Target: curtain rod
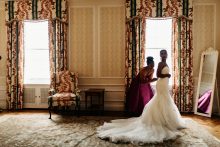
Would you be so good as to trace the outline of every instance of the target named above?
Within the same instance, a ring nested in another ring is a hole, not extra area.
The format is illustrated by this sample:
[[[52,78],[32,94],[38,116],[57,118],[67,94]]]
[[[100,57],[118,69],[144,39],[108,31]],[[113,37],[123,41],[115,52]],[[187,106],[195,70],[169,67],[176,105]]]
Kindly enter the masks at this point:
[[[140,18],[138,19],[146,18],[159,19],[173,18],[184,18],[190,21],[191,21],[193,20],[183,15],[181,15],[177,17],[176,16],[174,17],[149,17],[137,15],[138,16],[131,17],[133,18],[128,18],[126,21],[126,23],[128,23],[133,20],[136,19]]]
[[[3,2],[12,1],[22,1],[20,0],[0,0],[0,2],[3,1]]]
[[[68,25],[68,22],[67,22],[63,20],[60,20],[62,19],[55,17],[57,18],[49,19],[45,19],[48,20],[53,20],[51,21],[57,20]],[[6,25],[8,25],[14,22],[15,21],[20,21],[17,19],[13,19],[11,20],[7,22],[6,21]],[[36,21],[43,21],[39,19],[40,20],[33,20]],[[30,21],[31,21],[31,20],[30,19]]]
[[[16,1],[14,0],[0,0],[0,3],[2,1],[3,2],[12,1]]]

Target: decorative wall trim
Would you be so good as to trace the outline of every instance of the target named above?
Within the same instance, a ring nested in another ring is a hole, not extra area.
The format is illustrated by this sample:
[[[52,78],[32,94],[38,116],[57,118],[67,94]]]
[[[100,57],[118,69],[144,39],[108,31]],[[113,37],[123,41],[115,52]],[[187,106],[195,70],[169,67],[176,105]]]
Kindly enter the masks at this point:
[[[85,83],[83,84],[77,84],[80,86],[126,86],[123,84],[103,84],[105,83],[101,84],[89,84]]]
[[[4,9],[5,4],[4,6],[6,0],[2,1],[0,1],[0,10],[4,10],[5,8]]]
[[[95,39],[93,42],[93,66],[93,75],[91,76],[84,76],[82,77],[79,75],[80,78],[106,78],[99,75],[101,75],[100,72],[100,33],[99,29],[100,25],[100,9],[103,7],[107,7],[111,8],[112,7],[118,8],[122,8],[125,6],[121,4],[112,5],[110,4],[103,5],[103,2],[98,2],[94,2],[94,6],[93,4],[92,6],[90,2],[89,5],[84,4],[79,2],[81,1],[75,1],[76,5],[71,5],[70,3],[69,10],[69,18],[74,15],[71,11],[73,10],[71,9],[82,8],[92,8],[93,10],[93,31],[94,31],[93,38]],[[69,42],[69,49],[68,51],[71,56],[72,54],[72,45],[70,41]],[[71,62],[71,57],[68,58],[69,63],[68,65],[70,69],[72,67],[74,63]],[[107,78],[123,78],[125,77],[121,77],[115,76],[117,77],[106,77]],[[71,35],[70,34],[70,28],[68,33],[70,38]],[[71,20],[69,23],[70,27],[71,25]],[[74,4],[74,0],[73,3],[71,4]],[[106,1],[107,3],[109,2],[107,1]],[[76,4],[80,3],[79,4],[79,5]],[[85,2],[84,0],[83,2]]]
[[[95,18],[95,6],[91,5],[84,5],[86,6],[82,5],[84,6],[70,6],[68,12],[69,10],[69,21],[70,19],[71,14],[72,15],[75,15],[71,13],[71,10],[77,8],[89,8],[93,9],[93,32],[95,32],[95,20],[94,22]],[[94,61],[93,66],[93,76],[89,76],[88,78],[93,78],[95,74],[95,71],[96,67],[95,69],[96,64],[95,63],[96,61],[95,54],[93,54],[93,61],[94,59],[93,63]],[[69,55],[72,55],[71,52],[71,42],[69,41],[68,44],[69,47],[68,48]],[[68,67],[70,70],[71,64],[71,59],[70,61],[71,57],[69,56],[68,57]],[[96,46],[95,41],[93,41],[93,43],[92,52],[95,53],[95,50]],[[68,40],[71,40],[70,39],[70,29],[72,28],[69,28],[68,33]],[[95,37],[95,33],[93,33],[93,37],[95,40],[96,35]],[[70,21],[69,22],[69,26],[72,26],[71,21]]]
[[[97,77],[99,78],[95,77],[79,77],[79,79],[124,79],[124,77]]]
[[[6,91],[6,86],[0,86],[0,93],[2,91]]]
[[[79,85],[79,88],[81,92],[83,92],[87,90],[92,87],[95,88],[104,88],[105,90],[105,92],[120,92],[124,94],[125,92],[125,90],[124,85]]]
[[[121,5],[125,4],[125,0],[70,0],[72,1],[68,4],[71,6],[75,6],[75,5],[79,6],[90,5],[94,4],[95,5]]]
[[[111,77],[101,76],[101,68],[100,70],[101,64],[100,66],[101,60],[100,62],[101,54],[100,56],[101,52],[100,52],[101,50],[100,45],[100,41],[101,33],[99,28],[98,31],[97,35],[98,39],[98,42],[97,40],[98,46],[98,77],[101,78],[121,78],[121,77],[115,76],[117,77]],[[104,7],[109,8],[120,8],[122,7],[125,11],[125,5],[98,5],[97,7],[98,13],[98,17],[97,21],[98,19],[98,25],[97,23],[98,28],[102,27],[100,25],[100,19],[101,21],[100,14],[101,8],[106,8]],[[124,40],[124,49],[125,47],[125,38]],[[125,62],[124,64],[124,69],[125,67]],[[124,35],[125,37],[125,33],[124,31]],[[122,79],[123,78],[125,77],[122,77]],[[125,16],[125,14],[123,15]],[[123,18],[125,19],[125,17]],[[121,70],[120,68],[119,70]]]
[[[124,94],[125,90],[113,90],[105,88],[105,92],[123,92]],[[89,88],[84,88],[86,89],[80,89],[82,92],[88,89]]]
[[[92,8],[95,6],[89,5],[85,6],[69,6],[68,12],[69,16],[68,14],[68,20],[71,20],[70,19],[71,12],[70,14],[71,11],[71,8]],[[70,41],[69,40],[68,42],[68,55],[70,55],[71,51]],[[70,65],[71,61],[70,60],[70,56],[68,56],[68,69],[70,69]],[[68,41],[69,39],[70,37],[70,32],[68,29]],[[69,26],[71,26],[71,25],[70,21],[69,22]]]
[[[81,91],[82,101],[82,106],[84,103],[84,90],[91,88],[105,88],[105,110],[124,110],[124,74],[118,70],[123,70],[121,69],[112,68],[118,73],[109,74],[109,77],[101,77],[101,75],[108,75],[109,71],[111,66],[105,70],[100,69],[105,65],[100,63],[102,61],[106,61],[99,56],[105,55],[105,52],[102,52],[101,47],[104,47],[100,40],[105,30],[101,31],[100,26],[102,22],[100,19],[105,18],[104,16],[100,17],[101,8],[105,9],[106,7],[110,7],[110,11],[108,12],[109,16],[113,16],[116,8],[120,13],[126,9],[121,7],[124,7],[125,1],[123,0],[111,0],[113,1],[105,0],[92,0],[94,1],[88,0],[71,0],[69,7],[69,26],[70,26],[68,34],[69,36],[69,40],[74,40],[70,38],[71,35],[73,37],[71,33],[74,30],[73,21],[71,21],[70,18],[75,18],[74,13],[73,15],[74,10],[79,10],[88,8],[92,13],[91,7],[93,10],[93,16],[89,15],[90,21],[94,25],[89,27],[91,31],[93,28],[93,36],[88,36],[94,39],[92,43],[89,43],[91,49],[89,53],[88,53],[90,57],[88,61],[92,60],[92,64],[87,65],[90,69],[94,69],[87,74],[83,74],[86,76],[80,76],[81,71],[79,71],[79,87]],[[74,70],[73,56],[75,49],[73,44],[69,41],[68,46],[69,44],[69,55],[72,55],[68,57],[69,64],[68,65],[69,69]],[[122,51],[120,51],[120,55],[122,55]],[[94,53],[90,55],[91,51]],[[89,33],[85,33],[86,36]],[[110,51],[109,47],[107,51]],[[111,57],[109,60],[113,60]],[[76,19],[80,19],[79,15],[78,18]],[[119,67],[124,66],[123,64]],[[77,72],[77,69],[74,71]],[[79,23],[76,25],[80,25]],[[101,26],[105,26],[105,24]],[[124,57],[119,56],[122,58]],[[108,27],[111,28],[111,26]],[[92,21],[93,18],[93,23]],[[84,21],[87,22],[89,21]],[[91,62],[86,62],[89,63]]]
[[[2,91],[6,91],[6,87],[7,89],[6,84],[6,75],[4,76],[0,76],[0,81],[4,81],[4,84],[1,84],[0,87],[0,93]]]
[[[214,6],[214,47],[216,50],[216,3],[193,3],[193,6]],[[193,20],[194,18],[195,14],[194,16],[193,14]]]
[[[202,51],[211,46],[215,48],[216,48],[216,7],[216,3],[194,2],[193,5],[194,9],[193,22],[193,37],[194,35],[193,44],[193,62],[194,66],[193,68],[194,76],[198,76],[198,72],[196,71],[199,71],[200,61]],[[204,17],[204,16],[208,17],[212,17],[208,19],[211,20],[214,22],[206,22],[206,20]],[[209,29],[206,31],[202,29],[200,33],[200,28]],[[197,20],[200,19],[202,24],[200,24]],[[210,11],[206,12],[206,7],[210,9],[207,9]]]
[[[92,8],[96,6],[93,5],[83,5],[79,6],[69,6],[69,8]]]

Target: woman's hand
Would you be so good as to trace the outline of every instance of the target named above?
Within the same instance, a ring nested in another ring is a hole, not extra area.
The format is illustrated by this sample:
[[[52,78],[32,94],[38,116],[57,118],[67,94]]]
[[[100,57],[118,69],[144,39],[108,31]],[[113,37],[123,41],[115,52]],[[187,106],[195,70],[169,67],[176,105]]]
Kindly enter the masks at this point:
[[[153,82],[154,82],[158,80],[157,78],[154,78],[150,81]]]

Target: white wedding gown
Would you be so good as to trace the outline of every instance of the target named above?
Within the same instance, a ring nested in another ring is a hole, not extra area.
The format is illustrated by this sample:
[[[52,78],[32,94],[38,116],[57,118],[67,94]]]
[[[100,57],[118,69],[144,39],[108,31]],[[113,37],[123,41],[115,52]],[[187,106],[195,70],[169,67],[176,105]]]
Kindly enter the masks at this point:
[[[169,88],[168,86],[169,78],[159,78],[156,84],[156,92],[154,96],[148,104],[146,104],[141,116],[140,117],[125,119],[112,120],[111,123],[104,123],[104,125],[97,128],[97,135],[102,139],[108,139],[113,142],[119,142],[117,141],[126,142],[130,142],[135,144],[144,143],[153,143],[162,142],[165,140],[174,139],[182,133],[178,130],[185,127],[184,122],[174,102],[169,93]],[[169,69],[167,66],[162,69],[162,74],[166,74],[169,73]]]

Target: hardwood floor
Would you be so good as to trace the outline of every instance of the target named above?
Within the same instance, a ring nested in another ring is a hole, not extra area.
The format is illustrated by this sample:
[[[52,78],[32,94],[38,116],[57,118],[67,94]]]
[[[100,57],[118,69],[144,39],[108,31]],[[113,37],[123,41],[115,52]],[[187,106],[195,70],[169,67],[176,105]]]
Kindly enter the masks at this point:
[[[197,122],[203,126],[212,134],[217,138],[220,139],[220,119],[219,115],[218,117],[215,116],[211,118],[200,116],[192,114],[183,114],[182,116],[185,118],[190,118]],[[47,114],[49,112],[46,110],[22,110],[18,112],[0,112],[0,116],[2,115],[19,114],[25,113],[26,114],[30,114],[30,115],[34,113],[43,113]],[[117,113],[109,112],[107,113],[105,113],[107,117],[111,116],[115,118],[119,117],[120,118],[122,118],[123,113],[121,112]],[[93,116],[96,117],[104,117],[102,116]],[[120,116],[119,115],[115,116],[115,114],[120,114]],[[49,117],[49,114],[48,115]]]
[[[187,114],[184,114],[183,117],[190,118],[202,125],[212,134],[217,138],[220,139],[220,116],[214,116],[210,118],[196,115],[192,114],[188,115],[190,114],[185,115]]]

